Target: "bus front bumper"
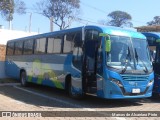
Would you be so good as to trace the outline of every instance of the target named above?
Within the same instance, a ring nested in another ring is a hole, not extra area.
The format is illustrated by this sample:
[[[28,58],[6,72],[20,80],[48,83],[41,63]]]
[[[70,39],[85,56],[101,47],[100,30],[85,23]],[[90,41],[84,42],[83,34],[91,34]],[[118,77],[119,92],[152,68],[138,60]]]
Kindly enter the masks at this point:
[[[112,82],[111,82],[106,83],[110,85],[109,86],[107,89],[107,86],[104,90],[104,98],[111,99],[123,99],[138,98],[142,98],[151,97],[152,95],[152,93],[153,85],[149,86],[128,86],[120,87]]]

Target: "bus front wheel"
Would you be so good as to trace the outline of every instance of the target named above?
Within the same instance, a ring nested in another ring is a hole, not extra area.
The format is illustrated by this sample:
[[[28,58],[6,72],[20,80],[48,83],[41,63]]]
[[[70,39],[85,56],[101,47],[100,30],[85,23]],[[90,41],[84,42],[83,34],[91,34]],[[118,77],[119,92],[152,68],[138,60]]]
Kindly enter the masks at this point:
[[[25,87],[28,85],[28,84],[26,76],[26,72],[24,71],[20,73],[22,74],[20,76],[21,84],[21,85]]]

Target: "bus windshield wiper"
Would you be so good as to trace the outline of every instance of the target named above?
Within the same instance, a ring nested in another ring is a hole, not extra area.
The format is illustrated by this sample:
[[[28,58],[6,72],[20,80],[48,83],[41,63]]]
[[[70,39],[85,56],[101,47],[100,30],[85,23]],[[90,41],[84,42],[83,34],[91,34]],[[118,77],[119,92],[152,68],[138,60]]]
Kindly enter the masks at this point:
[[[125,60],[125,66],[123,70],[121,71],[123,75],[124,72],[125,74],[125,70],[126,71],[129,64],[129,63],[128,59],[132,59],[131,58],[129,47],[128,48],[128,53]]]
[[[136,48],[135,49],[135,57],[137,61],[137,65],[138,63],[138,57],[139,59],[142,63],[145,69],[142,70],[146,73],[148,73],[148,70],[146,65],[142,59],[138,56]]]

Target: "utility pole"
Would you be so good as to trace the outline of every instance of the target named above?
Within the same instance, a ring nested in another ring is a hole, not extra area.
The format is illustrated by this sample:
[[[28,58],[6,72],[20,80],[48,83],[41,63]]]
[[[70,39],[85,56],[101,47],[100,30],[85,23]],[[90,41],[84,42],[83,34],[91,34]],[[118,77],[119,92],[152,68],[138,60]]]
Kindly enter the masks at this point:
[[[53,17],[50,17],[50,32],[53,32]]]
[[[29,34],[31,31],[31,23],[32,17],[32,13],[30,13],[29,22]]]
[[[9,20],[9,30],[12,30],[12,22],[13,21]]]

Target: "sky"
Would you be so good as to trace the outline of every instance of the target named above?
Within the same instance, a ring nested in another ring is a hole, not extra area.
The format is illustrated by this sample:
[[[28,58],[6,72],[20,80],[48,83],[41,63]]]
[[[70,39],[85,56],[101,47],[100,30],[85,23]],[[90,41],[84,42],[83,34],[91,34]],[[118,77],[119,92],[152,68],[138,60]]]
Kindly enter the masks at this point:
[[[112,12],[118,10],[123,11],[129,13],[132,17],[132,22],[134,27],[141,26],[145,26],[147,22],[151,21],[156,16],[160,16],[160,7],[159,5],[160,1],[158,0],[79,0],[81,1],[80,8],[80,13],[78,17],[82,19],[82,21],[76,21],[71,24],[71,27],[77,27],[87,25],[96,25],[100,24],[98,22],[102,20],[108,20],[107,15]],[[28,7],[27,12],[25,15],[20,15],[14,14],[14,18],[12,22],[12,26],[13,30],[28,31],[29,31],[29,19],[32,12],[31,23],[31,31],[34,32],[45,33],[50,31],[50,24],[49,19],[41,15],[36,13],[33,11],[35,3],[41,1],[39,0],[22,0],[26,3],[27,9]],[[4,25],[4,29],[8,29],[9,27],[9,23],[5,21],[0,17],[0,25]],[[55,24],[54,26],[54,31],[60,30],[59,29]]]

